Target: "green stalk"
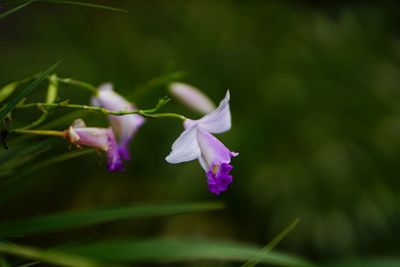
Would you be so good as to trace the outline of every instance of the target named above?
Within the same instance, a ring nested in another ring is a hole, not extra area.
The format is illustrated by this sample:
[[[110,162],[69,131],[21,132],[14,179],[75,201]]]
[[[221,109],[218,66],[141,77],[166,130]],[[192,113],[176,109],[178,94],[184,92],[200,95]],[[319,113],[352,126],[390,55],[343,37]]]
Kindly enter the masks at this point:
[[[58,91],[58,79],[56,74],[52,74],[49,78],[49,83],[47,92],[46,101],[47,104],[54,103],[57,97]],[[50,115],[51,110],[46,109],[42,108],[41,111],[43,112],[41,116],[36,120],[28,125],[24,126],[19,129],[30,129],[35,128],[39,126],[44,122],[45,122]]]
[[[69,78],[56,78],[58,82],[70,85],[72,85],[80,87],[89,91],[92,93],[97,94],[98,91],[96,87],[93,85],[89,83],[77,80],[76,80]]]
[[[36,107],[40,109],[41,108],[46,108],[50,107],[55,108],[66,108],[77,109],[85,111],[97,112],[101,113],[105,115],[111,115],[120,116],[134,114],[138,114],[150,118],[174,118],[182,120],[187,119],[183,115],[172,113],[159,113],[157,114],[151,113],[159,108],[155,108],[150,110],[145,110],[123,111],[111,111],[107,109],[99,107],[90,106],[77,104],[69,104],[65,102],[59,103],[32,103],[18,106],[19,109]]]
[[[10,130],[10,133],[28,134],[41,135],[50,136],[65,137],[65,136],[64,132],[60,131],[46,130],[37,130],[19,129],[13,129],[15,130]]]

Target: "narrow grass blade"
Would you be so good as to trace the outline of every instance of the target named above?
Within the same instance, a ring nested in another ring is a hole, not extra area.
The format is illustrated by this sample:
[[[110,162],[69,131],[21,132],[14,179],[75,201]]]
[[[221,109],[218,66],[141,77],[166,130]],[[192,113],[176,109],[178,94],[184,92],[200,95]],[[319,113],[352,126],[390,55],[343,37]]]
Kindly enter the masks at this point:
[[[26,2],[11,9],[5,12],[0,14],[0,20],[12,14],[29,5],[30,3],[31,5],[31,1],[27,1],[29,2]]]
[[[48,69],[40,74],[39,77],[32,82],[21,92],[3,109],[0,112],[0,120],[3,120],[9,112],[13,110],[18,103],[27,96],[45,79],[46,79],[49,74],[52,73],[61,62],[58,62],[52,66]]]
[[[11,267],[11,265],[7,262],[5,258],[0,255],[0,267]]]
[[[11,244],[9,243],[0,243],[0,253],[24,258],[33,260],[37,260],[43,262],[57,265],[61,266],[80,267],[97,267],[104,266],[92,260],[77,256],[70,255],[63,253],[54,252],[52,251],[42,250],[30,247]]]
[[[23,235],[36,233],[56,231],[74,227],[84,226],[130,218],[140,218],[172,215],[176,214],[211,211],[223,208],[223,205],[219,203],[202,203],[198,204],[166,205],[154,205],[130,207],[121,207],[82,211],[68,212],[38,217],[20,221],[0,222],[0,236],[15,235]]]
[[[174,71],[176,72],[171,72],[154,78],[150,80],[146,83],[137,87],[137,89],[131,94],[126,97],[126,98],[130,100],[135,101],[141,98],[152,89],[159,87],[165,86],[170,83],[170,82],[175,81],[182,79],[185,75],[186,74],[182,71]]]
[[[127,10],[115,7],[87,2],[83,2],[70,0],[17,0],[13,1],[6,1],[2,2],[2,4],[7,5],[14,5],[19,4],[23,5],[28,3],[37,2],[44,2],[58,4],[73,5],[86,7],[93,8],[102,9],[117,12],[125,13],[129,12]]]
[[[275,237],[271,240],[271,242],[266,245],[261,251],[261,253],[264,253],[272,251],[281,240],[282,240],[296,227],[300,220],[297,218],[288,226],[283,230]],[[261,259],[258,255],[241,266],[244,267],[252,267],[256,266],[260,261]]]
[[[366,259],[354,260],[339,262],[334,263],[322,264],[321,264],[317,266],[324,267],[396,267],[400,266],[400,258],[375,258],[371,259]]]
[[[88,150],[83,150],[71,152],[66,153],[49,159],[37,164],[30,168],[14,176],[11,184],[7,188],[3,189],[0,195],[0,205],[4,203],[8,199],[17,192],[25,188],[35,181],[35,179],[23,180],[24,177],[34,172],[44,168],[51,165],[70,159],[94,152],[96,151],[93,149],[86,149]],[[22,180],[25,183],[21,183]]]
[[[63,250],[68,253],[72,253],[81,257],[85,257],[104,262],[116,262],[120,263],[137,262],[175,262],[201,260],[209,260],[232,261],[242,262],[256,256],[260,256],[260,262],[281,266],[312,266],[304,260],[300,258],[285,254],[276,252],[266,252],[260,253],[259,248],[249,245],[241,244],[230,242],[206,241],[202,241],[167,239],[154,239],[156,240],[132,241],[105,241],[92,244],[80,245]]]
[[[109,6],[97,4],[86,2],[75,1],[63,0],[32,0],[35,2],[45,2],[59,4],[75,5],[80,6],[92,8],[96,8],[101,9],[118,12],[125,13],[129,12],[128,11],[123,9]]]
[[[30,267],[35,266],[41,263],[42,262],[34,261],[36,262],[25,263],[27,264],[18,265],[17,267]]]

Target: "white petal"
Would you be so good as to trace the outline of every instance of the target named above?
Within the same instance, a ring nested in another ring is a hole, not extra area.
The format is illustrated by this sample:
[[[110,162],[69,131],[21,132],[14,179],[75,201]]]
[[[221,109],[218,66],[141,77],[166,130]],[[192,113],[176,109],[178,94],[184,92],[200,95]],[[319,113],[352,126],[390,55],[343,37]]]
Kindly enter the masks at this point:
[[[98,90],[101,91],[113,91],[113,84],[108,82],[106,83],[104,83],[99,86]]]
[[[93,127],[75,128],[69,127],[69,141],[76,144],[96,148],[104,151],[108,151],[108,144],[109,136],[112,132],[111,128],[97,128]]]
[[[76,128],[82,128],[86,127],[86,126],[85,122],[81,119],[76,119],[71,125],[71,127]]]
[[[108,118],[117,138],[122,145],[127,145],[133,137],[141,125],[143,124],[145,120],[142,116],[135,114],[130,115],[118,116],[109,115]],[[113,90],[112,84],[108,83],[100,85],[99,90],[97,96],[92,98],[92,104],[96,106],[100,106],[105,108],[111,111],[131,111],[136,110],[135,106]]]
[[[221,142],[218,139],[208,132],[200,128],[199,128],[197,133],[198,143],[201,150],[201,158],[200,163],[205,170],[208,171],[210,167],[214,164],[221,163],[229,163],[233,155],[231,151]]]
[[[172,150],[169,155],[165,158],[167,162],[172,163],[177,163],[189,161],[193,160],[201,156],[201,152],[198,143],[197,138],[197,134],[198,128],[195,126],[184,131],[172,145]]]
[[[211,133],[222,133],[228,131],[231,127],[231,116],[230,109],[229,105],[230,95],[229,91],[227,91],[225,98],[221,101],[217,109],[198,120],[197,121],[200,126],[207,131]]]
[[[135,109],[135,107],[129,102],[120,95],[113,90],[112,85],[113,84],[107,83],[105,84],[100,85],[97,96],[96,97],[92,99],[92,102],[111,111],[131,111]]]
[[[212,112],[216,107],[214,103],[200,90],[188,84],[183,83],[179,82],[174,82],[170,84],[169,90],[173,96],[174,96],[184,104],[188,107],[202,114],[206,114]]]

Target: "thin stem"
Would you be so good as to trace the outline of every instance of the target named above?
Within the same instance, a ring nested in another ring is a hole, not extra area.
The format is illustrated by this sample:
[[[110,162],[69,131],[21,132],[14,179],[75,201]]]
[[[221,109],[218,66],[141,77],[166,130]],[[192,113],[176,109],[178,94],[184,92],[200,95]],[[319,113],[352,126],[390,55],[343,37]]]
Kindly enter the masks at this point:
[[[122,111],[111,111],[107,109],[99,107],[90,106],[77,104],[69,104],[65,102],[61,102],[59,103],[32,103],[18,106],[18,108],[28,108],[35,107],[39,108],[58,107],[76,109],[78,109],[86,111],[97,112],[101,113],[105,115],[111,115],[120,116],[134,114],[139,114],[145,117],[152,118],[176,118],[181,120],[185,120],[187,118],[179,114],[171,113],[157,113],[159,114],[151,113],[158,109],[157,107],[153,109],[147,110]]]
[[[45,113],[41,113],[43,114],[36,120],[29,124],[25,126],[20,128],[21,129],[30,129],[35,128],[39,126],[46,121],[47,118],[49,117],[50,113],[46,112]]]
[[[91,92],[96,94],[98,91],[96,87],[89,83],[77,80],[76,80],[69,78],[58,78],[57,76],[57,81],[58,81],[65,84],[74,85],[90,91]]]
[[[28,134],[43,135],[47,136],[51,136],[64,137],[64,132],[60,131],[46,130],[37,130],[19,129],[16,129],[8,131],[12,133]]]
[[[56,74],[52,74],[49,78],[49,83],[47,91],[46,102],[47,103],[54,103],[57,97],[58,91],[58,83],[57,76]],[[35,128],[41,125],[50,116],[51,108],[46,109],[42,108],[41,111],[43,112],[41,116],[36,120],[29,124],[25,126],[20,128],[21,129],[30,129]]]

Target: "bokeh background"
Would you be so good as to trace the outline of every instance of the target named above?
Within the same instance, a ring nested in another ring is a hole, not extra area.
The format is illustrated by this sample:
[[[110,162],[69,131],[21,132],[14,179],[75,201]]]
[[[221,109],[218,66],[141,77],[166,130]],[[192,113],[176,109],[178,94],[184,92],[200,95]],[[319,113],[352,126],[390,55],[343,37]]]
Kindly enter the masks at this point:
[[[129,13],[123,14],[102,10],[46,3],[35,3],[0,22],[0,81],[2,85],[34,74],[61,60],[57,73],[60,77],[72,77],[97,85],[109,81],[115,84],[115,89],[143,108],[152,107],[159,98],[167,94],[166,85],[169,80],[184,81],[202,89],[218,104],[228,88],[232,93],[233,130],[217,137],[231,149],[241,154],[233,160],[235,181],[227,192],[217,197],[207,191],[204,173],[196,161],[172,166],[164,161],[172,143],[182,130],[180,123],[173,120],[148,120],[131,145],[133,157],[124,173],[107,173],[103,161],[93,153],[43,169],[26,178],[30,182],[1,207],[1,219],[17,218],[59,211],[135,203],[180,203],[218,200],[226,203],[227,209],[221,212],[179,216],[163,219],[120,222],[49,235],[38,235],[29,238],[32,244],[55,244],[66,238],[110,236],[115,237],[186,236],[228,239],[265,244],[297,217],[302,220],[299,225],[278,247],[321,263],[356,258],[399,257],[400,215],[399,211],[400,113],[400,67],[399,16],[400,4],[396,1],[230,1],[190,0],[186,1],[95,1],[127,9]],[[91,95],[78,88],[63,85],[60,98],[87,104]],[[57,140],[53,148],[43,154],[44,159],[73,150],[64,140]],[[182,113],[195,118],[199,116],[173,100],[162,110]],[[107,125],[103,115],[81,114],[90,125]],[[29,111],[15,114],[14,120],[27,122],[41,113]],[[71,118],[56,126],[61,130],[73,122]],[[45,140],[41,137],[26,140],[33,144]],[[60,110],[53,115],[52,120],[67,113]],[[38,90],[31,101],[44,94]]]

